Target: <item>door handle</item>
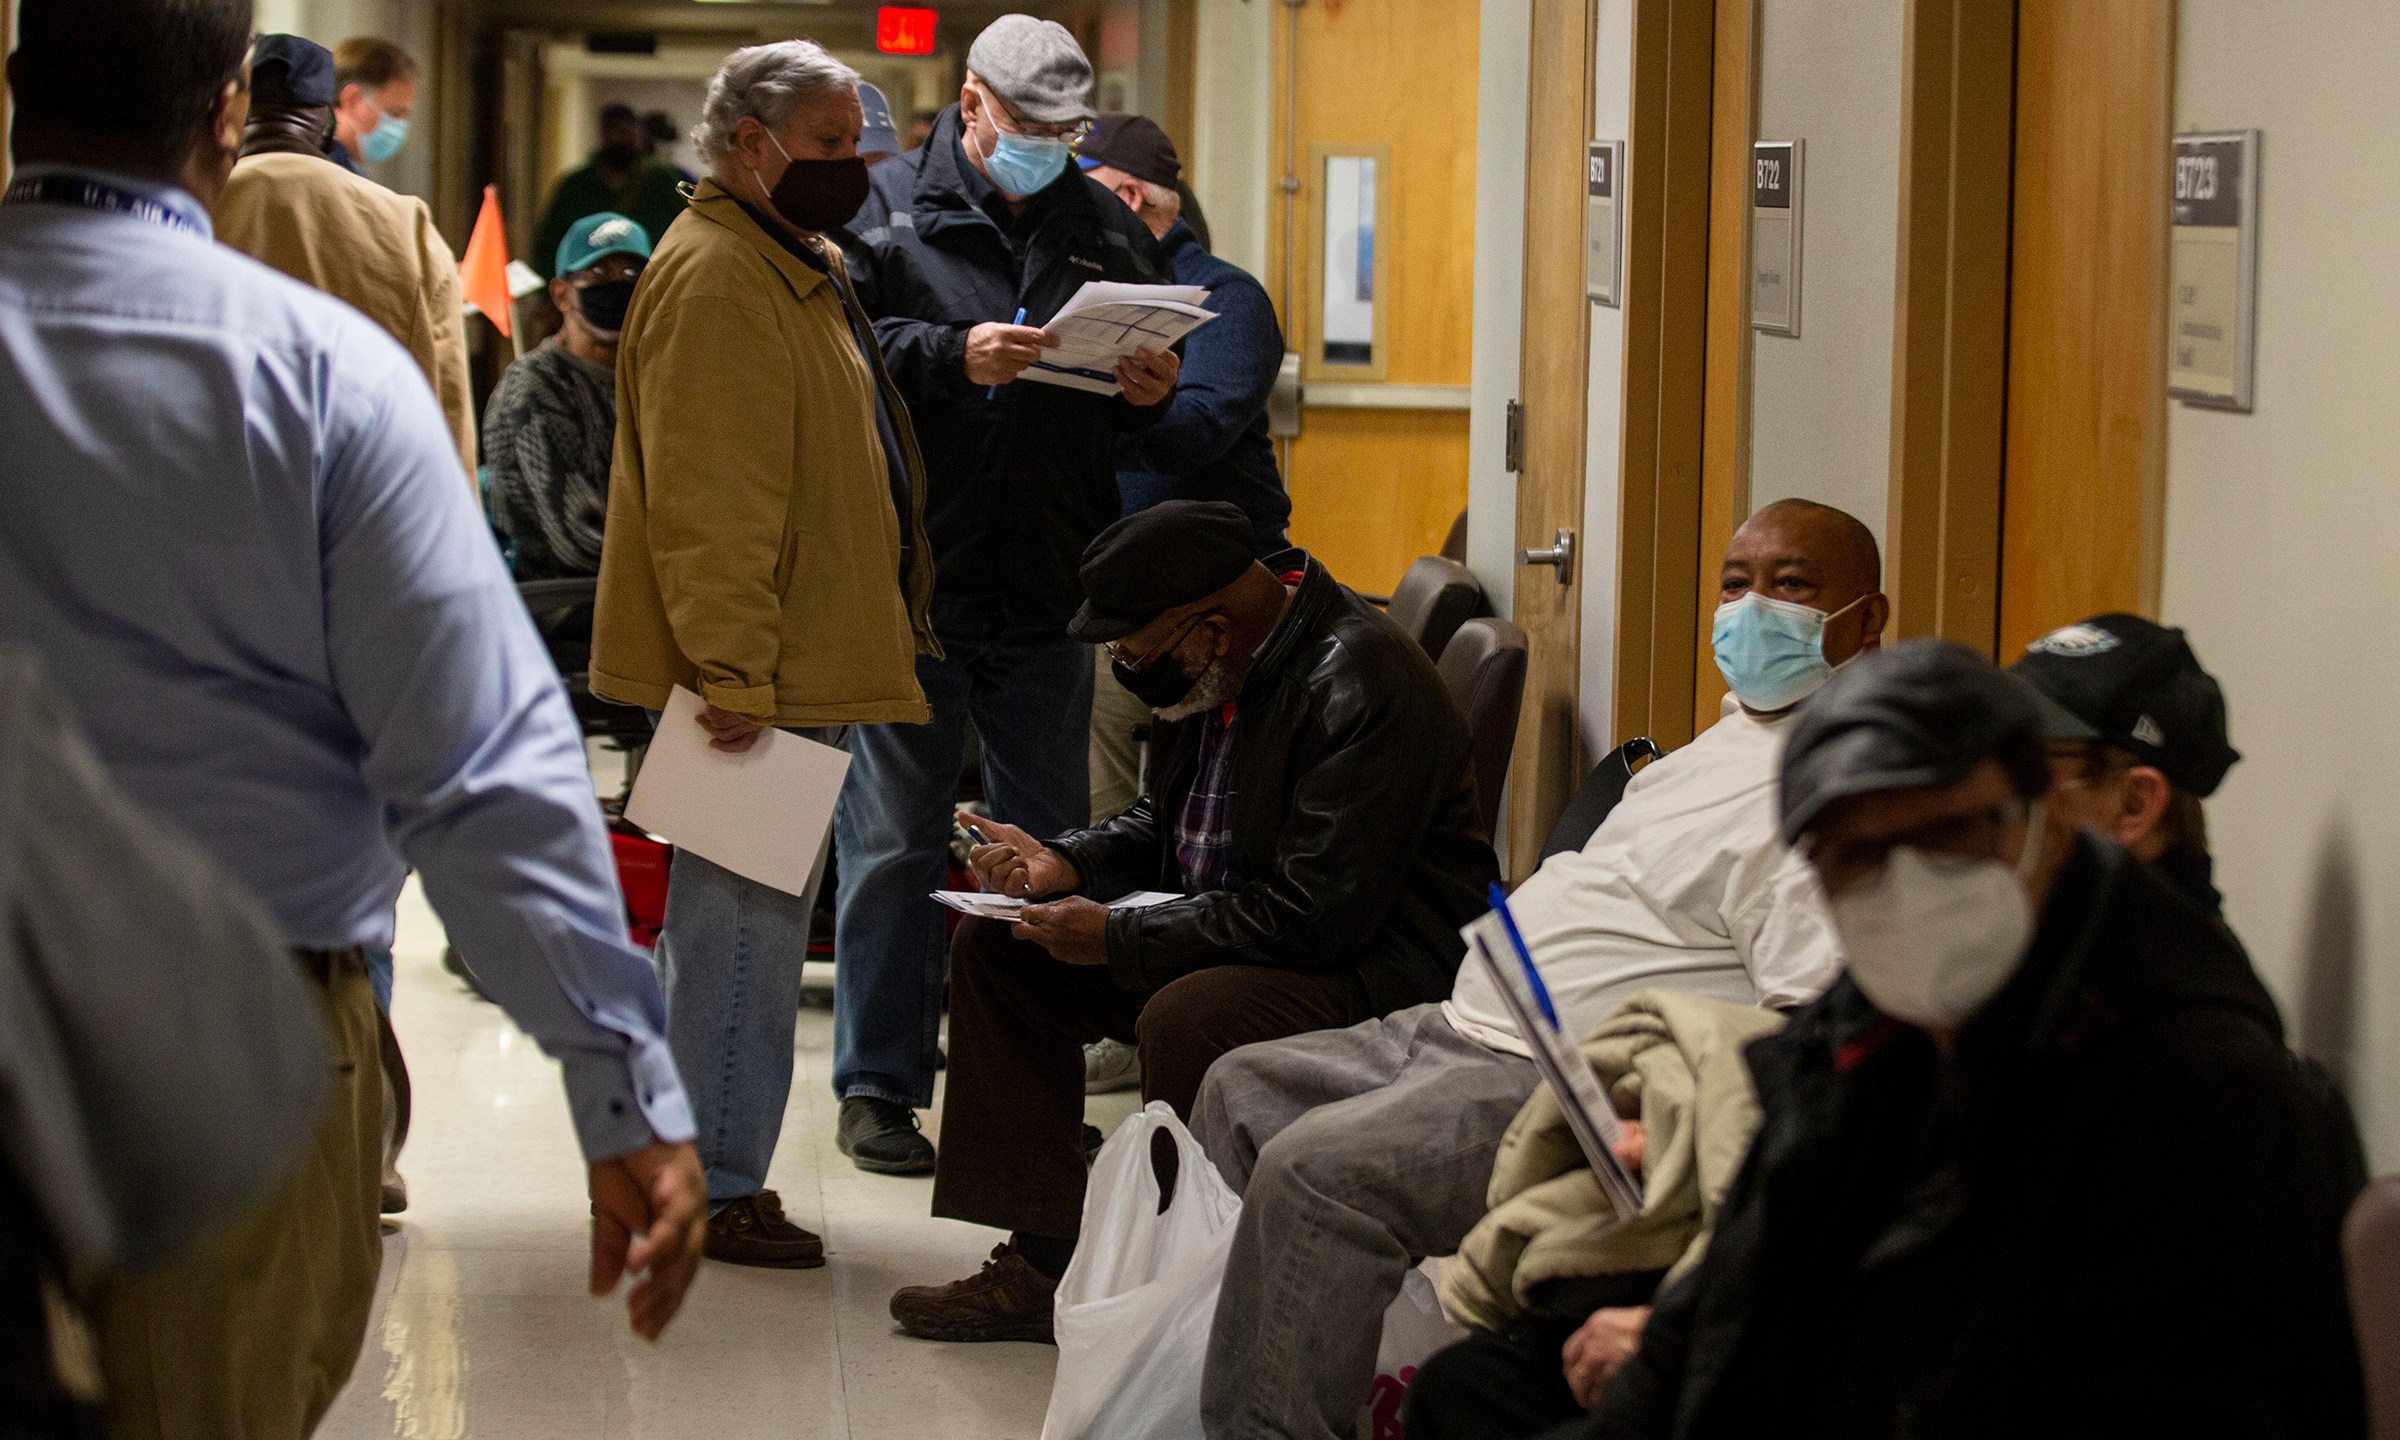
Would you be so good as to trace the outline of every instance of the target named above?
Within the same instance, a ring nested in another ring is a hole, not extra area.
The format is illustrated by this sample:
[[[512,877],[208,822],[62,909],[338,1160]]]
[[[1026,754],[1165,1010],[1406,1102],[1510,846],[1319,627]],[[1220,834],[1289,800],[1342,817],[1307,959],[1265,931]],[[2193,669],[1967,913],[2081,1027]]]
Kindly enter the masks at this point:
[[[1570,529],[1562,527],[1555,531],[1553,547],[1538,549],[1519,550],[1518,563],[1524,566],[1552,566],[1556,568],[1556,579],[1563,585],[1572,582],[1576,534]]]

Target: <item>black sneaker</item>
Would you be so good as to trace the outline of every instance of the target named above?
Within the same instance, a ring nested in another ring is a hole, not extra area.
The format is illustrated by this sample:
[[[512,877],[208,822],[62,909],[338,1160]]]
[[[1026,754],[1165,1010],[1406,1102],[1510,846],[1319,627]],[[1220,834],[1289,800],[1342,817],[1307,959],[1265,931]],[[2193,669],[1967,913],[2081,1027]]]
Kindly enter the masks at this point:
[[[842,1101],[837,1131],[837,1148],[864,1172],[893,1175],[922,1175],[934,1172],[937,1158],[933,1146],[922,1136],[914,1109],[871,1096],[854,1096]]]

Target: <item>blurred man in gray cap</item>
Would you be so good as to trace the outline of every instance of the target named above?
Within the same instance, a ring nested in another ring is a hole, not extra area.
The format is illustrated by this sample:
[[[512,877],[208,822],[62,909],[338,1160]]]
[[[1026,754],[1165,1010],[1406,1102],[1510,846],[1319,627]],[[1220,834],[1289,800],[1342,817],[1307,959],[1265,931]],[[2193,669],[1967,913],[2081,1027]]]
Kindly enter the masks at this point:
[[[870,167],[895,157],[903,148],[895,129],[888,99],[879,87],[863,81],[857,87],[862,114],[862,125],[857,151]]]
[[[2361,1179],[2355,1131],[2301,1082],[2274,1004],[2231,938],[2128,852],[2047,806],[2046,725],[2033,693],[1965,647],[1925,639],[1866,656],[1837,672],[1800,713],[1781,763],[1783,833],[1811,857],[1847,954],[1847,979],[1748,1054],[1765,1120],[1699,1269],[1662,1293],[1635,1355],[1610,1383],[1594,1416],[1561,1436],[2131,1433],[2359,1434],[2362,1390],[2343,1279],[2339,1226]]]
[[[1235,505],[1174,500],[1122,520],[1097,537],[1081,566],[1088,597],[1070,627],[1077,641],[1105,646],[1122,680],[1156,715],[1157,778],[1152,795],[1104,825],[1043,833],[983,819],[972,861],[987,890],[1027,902],[1016,925],[969,919],[953,945],[951,1067],[933,1206],[937,1215],[1012,1232],[989,1266],[961,1282],[899,1291],[891,1312],[909,1334],[950,1341],[1051,1338],[1051,1300],[1076,1244],[1084,1191],[1082,1047],[1104,1035],[1145,1045],[1144,1097],[1188,1114],[1209,1066],[1233,1046],[1354,1024],[1437,999],[1450,988],[1464,949],[1458,928],[1481,912],[1498,865],[1482,833],[1464,721],[1424,655],[1397,627],[1297,550],[1281,576],[1257,560],[1249,521]],[[1146,890],[1180,897],[1143,908],[1111,908],[1108,902]]]
[[[1148,228],[1073,164],[1070,144],[1093,120],[1091,67],[1070,33],[1056,23],[1013,14],[994,21],[971,45],[959,102],[943,112],[926,146],[873,169],[870,196],[843,242],[892,378],[912,411],[928,484],[923,507],[938,582],[931,615],[942,653],[917,661],[931,724],[864,726],[852,732],[853,766],[836,819],[839,873],[834,1087],[842,1102],[839,1145],[862,1169],[921,1174],[935,1163],[913,1113],[932,1103],[942,987],[943,925],[926,892],[941,887],[970,714],[985,753],[986,793],[996,808],[1039,836],[1060,834],[1089,822],[1086,741],[1094,662],[1065,628],[1083,597],[1076,564],[1096,534],[1120,516],[1115,453],[1120,435],[1158,421],[1181,367],[1173,351],[1123,361],[1108,394],[1020,377],[1056,340],[1042,328],[1087,281],[1164,283],[1167,266]]]

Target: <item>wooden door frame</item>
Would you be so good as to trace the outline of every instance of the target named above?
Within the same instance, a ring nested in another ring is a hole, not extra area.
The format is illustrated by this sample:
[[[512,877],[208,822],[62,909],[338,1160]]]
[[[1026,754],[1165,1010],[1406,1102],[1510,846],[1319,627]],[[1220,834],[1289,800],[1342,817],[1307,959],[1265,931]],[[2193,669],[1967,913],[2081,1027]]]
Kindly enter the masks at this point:
[[[1889,638],[1943,637],[1992,654],[1996,646],[2006,403],[2016,61],[2016,0],[1910,0],[1905,19],[1890,467],[1884,587],[1894,606]]]
[[[1709,244],[1719,0],[1635,0],[1625,253],[1624,372],[1613,737],[1648,735],[1670,749],[1693,735],[1698,667],[1700,558],[1704,521],[1712,268],[1723,258]],[[1746,362],[1736,358],[1719,380],[1745,389]],[[1722,465],[1739,452],[1738,442],[1718,456]],[[1732,9],[1747,14],[1749,0],[1733,0]]]
[[[1695,566],[1693,735],[1715,723],[1726,688],[1714,661],[1710,624],[1701,623],[1719,604],[1721,558],[1751,508],[1753,330],[1751,326],[1751,254],[1752,146],[1757,137],[1759,0],[1717,0],[1714,42],[1706,375],[1704,400],[1701,523]]]
[[[1533,0],[1530,20],[1520,384],[1523,425],[1519,494],[1539,493],[1548,476],[1572,476],[1577,494],[1582,491],[1589,414],[1590,306],[1582,300],[1586,218],[1585,159],[1592,130],[1597,7],[1593,0]],[[1530,875],[1549,831],[1581,777],[1575,714],[1580,687],[1582,574],[1576,564],[1559,585],[1548,570],[1523,568],[1515,586],[1514,613],[1535,645],[1528,662],[1524,709],[1510,766],[1510,801],[1504,821],[1512,879]],[[1517,548],[1544,548],[1553,544],[1541,506],[1517,505]],[[1579,298],[1572,307],[1541,303],[1540,297],[1572,293]]]

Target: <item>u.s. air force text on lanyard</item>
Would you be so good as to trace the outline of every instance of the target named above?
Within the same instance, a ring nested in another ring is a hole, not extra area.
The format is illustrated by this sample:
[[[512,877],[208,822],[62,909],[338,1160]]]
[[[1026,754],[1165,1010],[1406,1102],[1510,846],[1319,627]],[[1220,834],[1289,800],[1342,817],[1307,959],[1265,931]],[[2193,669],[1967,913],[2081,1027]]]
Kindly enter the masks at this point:
[[[11,205],[37,203],[63,204],[94,211],[122,214],[206,238],[204,230],[187,216],[172,207],[151,198],[104,181],[68,174],[51,174],[19,178],[0,193],[0,204]]]

